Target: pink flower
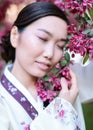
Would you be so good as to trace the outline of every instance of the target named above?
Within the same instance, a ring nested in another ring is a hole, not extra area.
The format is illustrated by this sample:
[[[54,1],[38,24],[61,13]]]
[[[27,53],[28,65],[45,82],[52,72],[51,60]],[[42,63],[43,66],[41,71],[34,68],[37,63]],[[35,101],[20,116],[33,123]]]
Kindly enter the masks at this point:
[[[63,117],[65,113],[64,109],[63,111],[62,109],[59,113],[59,117]]]
[[[25,125],[24,130],[30,130],[30,125]]]

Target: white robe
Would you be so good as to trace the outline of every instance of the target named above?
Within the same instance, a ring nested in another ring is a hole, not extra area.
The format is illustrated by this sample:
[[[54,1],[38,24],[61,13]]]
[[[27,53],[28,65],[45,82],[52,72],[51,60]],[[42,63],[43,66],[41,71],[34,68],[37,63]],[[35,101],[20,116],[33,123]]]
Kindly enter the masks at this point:
[[[7,66],[4,71],[4,74],[9,81],[10,82],[21,92],[34,107],[37,112],[38,112],[38,116],[33,120],[31,118],[25,110],[22,105],[19,104],[10,94],[3,86],[4,85],[0,84],[0,130],[28,130],[31,128],[31,130],[85,130],[84,124],[83,120],[82,122],[83,116],[81,116],[80,120],[76,111],[71,104],[67,101],[58,97],[53,100],[44,110],[44,108],[42,100],[38,97],[36,102],[34,99],[22,84],[13,76],[9,70],[10,67],[11,69],[11,65],[7,65]],[[28,129],[26,129],[26,126],[30,126],[30,128]],[[81,107],[78,109],[81,110]],[[81,113],[79,114],[82,114],[82,110]],[[75,128],[78,127],[80,128]]]

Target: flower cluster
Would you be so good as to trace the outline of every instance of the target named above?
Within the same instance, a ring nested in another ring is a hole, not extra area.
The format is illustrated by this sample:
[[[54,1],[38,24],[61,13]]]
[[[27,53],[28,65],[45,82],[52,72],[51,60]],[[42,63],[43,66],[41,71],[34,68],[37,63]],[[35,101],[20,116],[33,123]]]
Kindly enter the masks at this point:
[[[92,30],[93,26],[93,0],[89,1],[91,0],[63,0],[64,1],[60,0],[55,0],[55,2],[53,2],[61,8],[61,9],[67,13],[69,21],[70,21],[70,25],[68,27],[68,37],[69,41],[67,47],[70,51],[71,52],[75,52],[77,55],[77,53],[84,57],[83,65],[84,64],[85,64],[88,59],[89,59],[93,60],[93,28]],[[75,54],[71,55],[74,56],[74,55]]]
[[[71,53],[73,50],[74,52],[79,54],[84,57],[83,63],[84,65],[89,58],[92,59],[93,59],[93,37],[92,37],[87,34],[86,35],[86,30],[85,32],[81,30],[81,31],[76,32],[78,31],[73,31],[71,38],[69,40],[70,44],[68,44],[68,47]],[[71,56],[74,57],[74,54]]]
[[[89,1],[91,0],[81,0],[83,1],[79,0],[62,0],[64,1],[60,0],[55,0],[54,4],[55,3],[56,4],[64,11],[68,10],[69,12],[77,15],[78,14],[82,15],[86,10],[87,9],[92,7],[93,1],[93,0]]]
[[[41,79],[40,78],[36,84],[38,94],[43,101],[47,101],[49,102],[53,100],[59,93],[62,88],[62,85],[60,83],[60,79],[61,77],[65,77],[68,83],[68,87],[70,90],[71,82],[71,77],[69,71],[69,67],[68,69],[67,64],[70,64],[70,60],[69,55],[68,53],[65,53],[63,58],[62,59],[53,69],[50,73]]]
[[[48,1],[53,2],[66,13],[70,22],[70,24],[68,27],[68,43],[65,48],[69,50],[69,52],[75,52],[70,56],[75,57],[75,54],[79,54],[84,57],[83,60],[83,64],[85,64],[86,63],[88,59],[93,59],[93,22],[93,0],[72,0],[45,0]],[[50,101],[55,97],[57,96],[59,92],[62,88],[62,87],[60,84],[60,77],[65,77],[67,80],[69,84],[68,87],[70,87],[71,83],[70,79],[71,79],[70,75],[69,74],[69,70],[67,66],[68,65],[70,64],[70,58],[68,55],[63,61],[63,58],[60,62],[54,69],[52,75],[49,75],[44,78],[39,80],[38,84],[37,82],[38,93],[40,96],[44,101],[48,100]],[[42,0],[37,0],[40,1],[44,1]],[[60,64],[61,63],[62,61],[62,64]],[[67,55],[69,54],[65,54]]]
[[[59,8],[66,13],[70,22],[70,25],[68,27],[68,37],[69,41],[67,46],[67,49],[71,50],[70,51],[70,52],[74,52],[75,54],[79,54],[84,57],[83,65],[84,64],[86,63],[88,59],[93,60],[93,0],[89,1],[91,0],[45,0],[48,1],[55,3]],[[42,0],[37,0],[40,1],[44,1]],[[73,53],[72,58],[74,55]]]

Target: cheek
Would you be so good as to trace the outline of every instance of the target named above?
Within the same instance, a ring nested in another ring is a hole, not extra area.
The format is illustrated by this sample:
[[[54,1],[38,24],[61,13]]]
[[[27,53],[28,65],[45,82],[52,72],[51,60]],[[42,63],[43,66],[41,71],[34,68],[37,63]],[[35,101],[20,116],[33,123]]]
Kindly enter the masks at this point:
[[[20,44],[19,45],[17,49],[22,52],[19,52],[24,54],[22,55],[25,55],[29,57],[29,59],[32,55],[33,57],[37,55],[38,55],[39,51],[40,53],[40,48],[36,46],[38,46],[38,42],[36,41],[34,37],[26,38],[24,40],[23,36],[19,41]]]
[[[53,67],[55,65],[61,60],[63,52],[61,51],[59,52],[58,52],[54,55],[53,64],[54,64]]]

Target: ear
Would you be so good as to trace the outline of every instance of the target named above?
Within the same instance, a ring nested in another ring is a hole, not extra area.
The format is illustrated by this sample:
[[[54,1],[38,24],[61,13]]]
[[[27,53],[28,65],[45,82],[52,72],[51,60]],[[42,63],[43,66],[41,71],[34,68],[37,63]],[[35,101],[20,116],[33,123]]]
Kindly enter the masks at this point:
[[[18,28],[15,26],[13,26],[11,30],[10,36],[10,40],[13,47],[16,48],[18,44],[19,35]]]

